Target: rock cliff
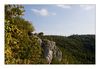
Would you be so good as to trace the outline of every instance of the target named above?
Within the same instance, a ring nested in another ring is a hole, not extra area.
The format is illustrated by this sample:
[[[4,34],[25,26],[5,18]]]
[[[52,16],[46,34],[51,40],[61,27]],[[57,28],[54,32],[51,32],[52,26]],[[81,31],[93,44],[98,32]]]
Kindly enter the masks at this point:
[[[55,42],[53,41],[52,41],[45,39],[40,39],[39,37],[39,40],[40,44],[44,51],[44,53],[43,53],[46,59],[49,64],[51,63],[53,58],[54,58],[58,61],[61,61],[62,57],[62,53],[60,49],[57,47]]]

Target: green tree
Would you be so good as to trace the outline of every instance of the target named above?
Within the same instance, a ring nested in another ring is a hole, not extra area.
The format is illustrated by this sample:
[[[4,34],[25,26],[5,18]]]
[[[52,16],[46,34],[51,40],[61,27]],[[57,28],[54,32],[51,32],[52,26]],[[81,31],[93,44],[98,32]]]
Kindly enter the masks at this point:
[[[11,5],[7,4],[9,5],[5,5],[5,18],[8,19],[18,16],[22,16],[24,11],[24,7],[21,5]]]
[[[42,32],[41,32],[37,35],[42,36],[45,34]]]
[[[40,44],[37,37],[33,36],[34,35],[30,35],[28,34],[34,31],[34,28],[30,22],[25,20],[25,19],[21,17],[23,13],[24,9],[23,10],[23,6],[19,5],[5,5],[5,63],[8,64],[28,64],[41,63],[41,62],[40,58],[42,57],[42,53],[41,49],[42,50],[40,46]]]

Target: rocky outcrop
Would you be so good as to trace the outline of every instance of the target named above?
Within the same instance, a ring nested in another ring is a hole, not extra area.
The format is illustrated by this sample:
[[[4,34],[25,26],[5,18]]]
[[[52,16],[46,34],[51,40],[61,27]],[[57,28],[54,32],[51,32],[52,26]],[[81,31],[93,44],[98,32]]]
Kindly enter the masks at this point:
[[[44,39],[43,38],[42,43],[41,45],[44,51],[44,55],[49,64],[51,63],[53,58],[54,58],[58,61],[61,61],[62,57],[62,53],[60,49],[55,45],[57,44],[53,41],[47,40],[48,39]]]
[[[61,61],[62,57],[62,53],[60,49],[57,47],[55,42],[53,41],[51,41],[47,39],[42,39],[37,36],[34,35],[34,38],[35,36],[38,40],[39,44],[41,47],[42,48],[43,48],[44,53],[43,51],[44,56],[49,64],[51,63],[53,58],[58,61]]]
[[[61,61],[62,57],[62,53],[60,49],[55,45],[54,49],[53,50],[54,54],[54,58],[58,61]]]

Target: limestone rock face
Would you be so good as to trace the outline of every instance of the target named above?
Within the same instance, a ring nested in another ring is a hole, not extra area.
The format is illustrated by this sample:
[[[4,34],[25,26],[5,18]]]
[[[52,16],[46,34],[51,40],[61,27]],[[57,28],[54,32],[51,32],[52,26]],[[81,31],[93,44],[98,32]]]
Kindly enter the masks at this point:
[[[57,61],[61,61],[62,57],[62,53],[60,49],[56,46],[55,46],[53,51],[54,53],[54,57]]]
[[[53,58],[58,59],[56,60],[61,61],[62,57],[62,53],[61,50],[57,47],[55,42],[53,41],[49,41],[51,40],[44,39],[43,41],[42,39],[41,46],[42,47],[44,51],[44,55],[49,64],[50,64]]]
[[[60,49],[57,47],[55,42],[53,41],[51,41],[47,39],[41,39],[37,36],[34,35],[34,38],[35,36],[38,40],[39,44],[41,47],[42,48],[43,48],[44,53],[43,51],[44,56],[49,64],[51,63],[53,58],[57,60],[57,61],[61,61],[62,57],[62,53]]]

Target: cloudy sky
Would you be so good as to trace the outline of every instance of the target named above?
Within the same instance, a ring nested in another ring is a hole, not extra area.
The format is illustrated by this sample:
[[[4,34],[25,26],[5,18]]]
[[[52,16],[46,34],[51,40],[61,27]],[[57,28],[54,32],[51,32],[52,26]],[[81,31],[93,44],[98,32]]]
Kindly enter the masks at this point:
[[[95,5],[91,4],[92,5],[88,4],[83,5],[77,4],[51,4],[52,5],[44,4],[46,5],[42,4],[35,4],[33,5],[23,5],[25,9],[25,13],[23,17],[27,20],[31,21],[36,30],[36,32],[44,32],[44,34],[49,35],[66,35],[66,36],[74,34],[95,34],[95,23],[96,25],[95,21],[96,23],[95,16],[96,16]]]

